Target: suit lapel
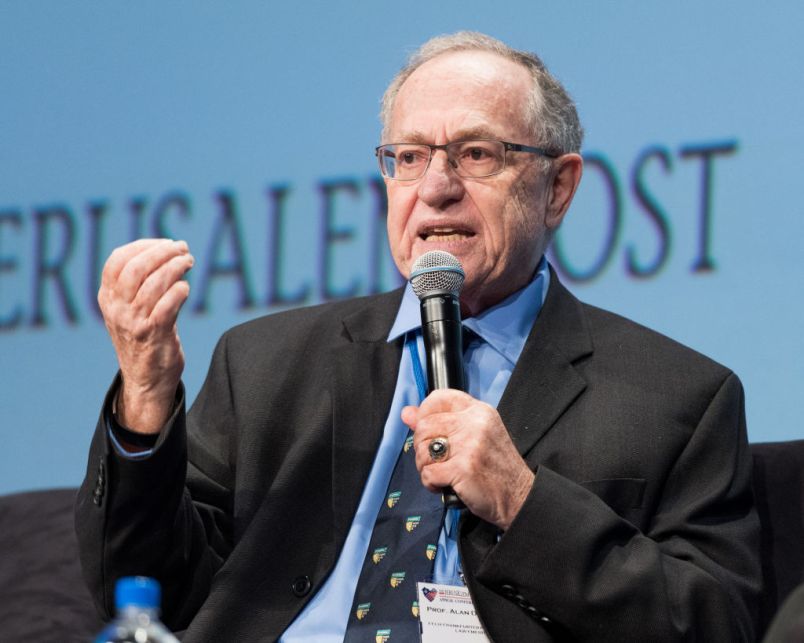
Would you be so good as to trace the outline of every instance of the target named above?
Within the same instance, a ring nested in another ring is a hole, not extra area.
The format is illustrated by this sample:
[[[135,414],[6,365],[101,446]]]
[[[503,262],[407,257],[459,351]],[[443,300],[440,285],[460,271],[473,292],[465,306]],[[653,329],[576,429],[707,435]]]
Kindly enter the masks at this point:
[[[332,367],[333,431],[333,508],[337,533],[343,538],[351,525],[360,497],[356,490],[363,489],[380,441],[395,389],[402,346],[401,341],[390,343],[385,341],[398,309],[401,294],[400,290],[367,301],[363,307],[343,319],[344,341],[334,350]],[[524,457],[554,424],[571,403],[581,395],[587,384],[573,365],[594,351],[581,303],[565,289],[551,268],[551,285],[544,305],[533,327],[498,408],[501,416],[520,452]]]
[[[551,283],[545,303],[532,329],[498,407],[500,414],[520,453],[525,456],[553,425],[570,404],[581,395],[587,384],[573,365],[580,359],[592,353],[593,347],[581,304],[565,289],[551,268]]]
[[[551,283],[545,303],[534,325],[497,409],[523,458],[553,426],[562,414],[585,391],[586,382],[573,365],[593,352],[593,346],[581,303],[564,288],[551,268]],[[470,589],[475,597],[489,591],[476,581],[475,574],[498,539],[499,531],[497,527],[478,518],[468,512],[463,512],[460,527],[460,552]]]
[[[399,306],[401,290],[380,297],[342,320],[346,341],[335,350],[333,356],[333,380],[331,386],[333,401],[333,509],[336,533],[344,538],[350,526],[381,438],[396,385],[401,353],[401,341],[387,343],[386,338]]]

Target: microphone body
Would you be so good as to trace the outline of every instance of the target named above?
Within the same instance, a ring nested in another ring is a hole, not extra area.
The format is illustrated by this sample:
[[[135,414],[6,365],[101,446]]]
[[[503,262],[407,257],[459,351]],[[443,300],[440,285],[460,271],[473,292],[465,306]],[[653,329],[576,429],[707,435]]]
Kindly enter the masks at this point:
[[[462,341],[462,329],[458,296],[448,292],[428,294],[420,300],[420,305],[428,382],[428,394],[434,390],[449,388],[465,391],[466,389],[463,360]]]
[[[410,279],[414,291],[419,297],[429,394],[434,390],[449,388],[465,391],[466,387],[463,361],[462,330],[459,299],[459,293],[463,283],[464,273],[457,259],[447,252],[432,251],[423,255],[414,263]],[[465,506],[450,486],[441,490],[446,507],[460,507]]]

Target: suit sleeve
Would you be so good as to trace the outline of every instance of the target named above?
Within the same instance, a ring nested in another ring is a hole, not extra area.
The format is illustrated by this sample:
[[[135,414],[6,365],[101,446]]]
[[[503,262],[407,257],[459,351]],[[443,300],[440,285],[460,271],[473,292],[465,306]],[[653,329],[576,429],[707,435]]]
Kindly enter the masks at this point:
[[[751,489],[751,463],[746,436],[742,387],[732,373],[721,384],[670,471],[664,472],[663,490],[644,531],[639,530],[588,489],[541,465],[527,501],[508,531],[497,541],[488,525],[470,517],[462,524],[462,550],[464,565],[483,621],[495,641],[515,640],[508,634],[529,629],[533,635],[518,640],[630,641],[753,641],[753,608],[760,586],[758,522]]]
[[[146,458],[130,459],[117,453],[109,439],[105,417],[119,386],[119,376],[109,391],[91,444],[87,473],[78,495],[76,507],[76,528],[84,576],[101,614],[108,619],[114,612],[114,584],[121,576],[144,575],[158,579],[162,586],[162,620],[173,629],[185,628],[208,594],[213,577],[231,551],[233,467],[229,465],[229,438],[225,437],[232,416],[227,374],[225,340],[221,340],[215,352],[209,374],[189,418],[185,417],[184,387],[178,391],[175,410],[160,433],[152,454]],[[198,436],[189,448],[192,462],[188,462],[188,432]],[[195,420],[204,417],[203,429]]]

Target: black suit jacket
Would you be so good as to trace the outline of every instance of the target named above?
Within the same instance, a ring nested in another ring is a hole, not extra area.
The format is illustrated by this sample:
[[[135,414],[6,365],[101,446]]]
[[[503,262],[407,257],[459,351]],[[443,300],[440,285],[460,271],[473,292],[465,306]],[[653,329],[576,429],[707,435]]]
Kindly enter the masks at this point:
[[[570,639],[589,641],[752,640],[754,602],[759,591],[758,523],[753,504],[741,385],[733,373],[685,347],[624,319],[578,302],[553,276],[551,288],[498,408],[520,453],[538,474],[521,513],[505,534],[468,513],[461,518],[459,543],[467,582],[484,625],[493,641],[546,641]],[[338,558],[377,448],[393,394],[402,345],[385,341],[401,297],[398,292],[292,311],[255,320],[226,332],[217,346],[204,387],[185,420],[183,400],[161,434],[155,453],[143,462],[118,458],[108,444],[103,417],[93,438],[87,475],[77,503],[77,527],[85,576],[101,610],[111,613],[113,579],[126,574],[154,575],[163,583],[165,620],[175,628],[187,628],[185,641],[276,640],[326,579]]]

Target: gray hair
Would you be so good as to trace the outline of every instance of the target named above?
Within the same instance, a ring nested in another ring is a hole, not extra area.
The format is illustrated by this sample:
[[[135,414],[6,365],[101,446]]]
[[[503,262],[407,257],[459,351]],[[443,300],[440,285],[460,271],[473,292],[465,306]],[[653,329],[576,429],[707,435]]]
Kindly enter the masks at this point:
[[[463,51],[484,51],[494,53],[523,66],[529,71],[533,80],[533,88],[526,106],[531,132],[537,144],[558,153],[579,152],[583,136],[583,132],[574,102],[562,85],[548,70],[537,54],[514,49],[499,40],[478,32],[462,31],[454,34],[437,36],[424,43],[410,56],[407,63],[392,80],[383,96],[380,116],[383,126],[383,138],[387,134],[395,100],[402,85],[418,67],[442,54]]]

